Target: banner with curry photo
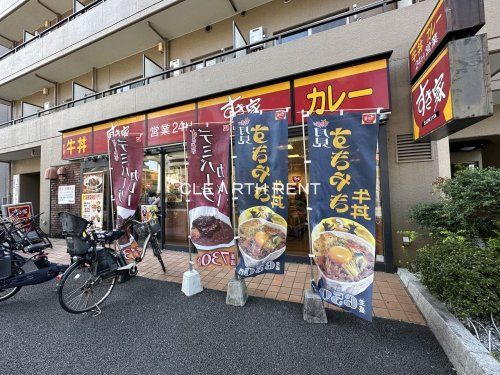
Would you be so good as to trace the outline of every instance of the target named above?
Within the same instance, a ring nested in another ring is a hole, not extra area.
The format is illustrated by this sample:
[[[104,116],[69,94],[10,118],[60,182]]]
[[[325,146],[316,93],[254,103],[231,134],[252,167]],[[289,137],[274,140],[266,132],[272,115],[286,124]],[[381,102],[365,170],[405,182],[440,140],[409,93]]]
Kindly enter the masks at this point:
[[[190,188],[189,201],[189,217],[190,239],[198,251],[197,262],[199,266],[220,266],[235,267],[235,259],[234,232],[230,219],[228,200],[228,177],[230,130],[230,125],[218,123],[194,123],[186,129],[186,152],[188,164],[188,180]]]
[[[237,275],[244,277],[251,277],[266,273],[284,274],[284,255],[286,247],[288,203],[286,192],[286,186],[288,179],[288,128],[287,111],[279,110],[261,113],[240,115],[234,117],[235,167],[235,185],[233,190],[237,197],[238,215],[238,246],[241,256],[236,271]]]
[[[376,155],[378,132],[378,115],[374,113],[349,113],[341,115],[311,115],[308,119],[308,148],[310,163],[309,197],[312,250],[318,271],[318,281],[312,285],[319,293],[322,299],[367,320],[372,321],[372,293],[375,257],[375,210],[376,188]]]

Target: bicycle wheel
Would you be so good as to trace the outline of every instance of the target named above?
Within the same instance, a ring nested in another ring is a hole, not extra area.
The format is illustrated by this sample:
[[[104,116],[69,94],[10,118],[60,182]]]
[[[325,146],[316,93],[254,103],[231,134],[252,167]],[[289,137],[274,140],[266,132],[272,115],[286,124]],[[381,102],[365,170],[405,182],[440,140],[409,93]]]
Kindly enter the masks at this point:
[[[58,290],[59,303],[63,309],[72,314],[80,314],[90,311],[102,303],[110,294],[114,287],[117,277],[116,273],[106,279],[99,276],[94,276],[89,265],[82,261],[73,263],[63,275]]]
[[[12,297],[16,294],[21,290],[21,287],[13,287],[15,288],[0,289],[0,302],[4,301]],[[17,272],[18,275],[20,275],[24,273],[24,272],[20,267]]]
[[[163,272],[166,272],[166,268],[162,259],[160,246],[159,245],[156,237],[154,235],[151,239],[151,244],[153,252],[155,256],[158,260],[162,268]]]

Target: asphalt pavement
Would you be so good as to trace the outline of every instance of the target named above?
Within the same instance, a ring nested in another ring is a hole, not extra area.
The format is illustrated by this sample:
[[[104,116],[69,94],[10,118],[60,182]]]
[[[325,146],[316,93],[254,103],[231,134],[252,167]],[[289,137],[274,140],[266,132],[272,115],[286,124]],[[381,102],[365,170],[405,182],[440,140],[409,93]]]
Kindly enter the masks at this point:
[[[225,304],[225,293],[209,290],[189,298],[183,295],[178,284],[136,277],[124,284],[118,284],[109,298],[102,306],[102,314],[98,316],[68,314],[58,305],[54,282],[24,288],[10,300],[0,303],[0,374],[267,374],[454,374],[451,364],[429,329],[423,326],[377,318],[370,323],[343,312],[328,311],[329,325],[313,325],[303,322],[300,304],[250,297],[245,308],[232,307]]]

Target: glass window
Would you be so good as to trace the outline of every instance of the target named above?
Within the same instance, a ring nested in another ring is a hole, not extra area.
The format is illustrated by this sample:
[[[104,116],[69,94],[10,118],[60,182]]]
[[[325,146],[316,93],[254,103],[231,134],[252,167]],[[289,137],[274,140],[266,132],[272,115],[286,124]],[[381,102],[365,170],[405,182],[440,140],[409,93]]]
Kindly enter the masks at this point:
[[[302,137],[289,138],[288,147],[288,183],[295,185],[293,193],[288,195],[289,208],[288,217],[287,254],[292,255],[306,255],[309,251],[307,219],[307,205],[305,192],[299,186],[306,186],[304,166],[304,161],[303,142]]]
[[[315,34],[324,31],[340,26],[348,24],[347,23],[348,18],[341,18],[343,19],[334,20],[322,25],[313,27],[311,29],[311,34]]]
[[[141,205],[156,205],[160,208],[161,201],[160,197],[161,193],[161,184],[160,180],[161,172],[161,162],[160,155],[149,155],[144,157],[144,166],[142,178],[142,186]]]

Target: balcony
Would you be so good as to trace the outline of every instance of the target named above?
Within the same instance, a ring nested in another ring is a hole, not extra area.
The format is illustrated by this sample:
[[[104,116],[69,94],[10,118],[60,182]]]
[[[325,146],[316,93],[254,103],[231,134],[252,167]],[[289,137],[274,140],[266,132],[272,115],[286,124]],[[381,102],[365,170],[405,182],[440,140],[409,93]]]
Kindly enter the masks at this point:
[[[42,89],[46,83],[40,76],[54,82],[64,82],[87,72],[94,67],[101,67],[150,48],[159,43],[163,39],[173,39],[232,16],[238,12],[256,7],[271,0],[214,0],[201,2],[197,0],[150,0],[125,2],[120,0],[106,0],[80,14],[71,16],[71,20],[57,28],[46,30],[22,48],[0,60],[0,99],[11,100],[21,98]],[[154,25],[154,29],[148,25]]]
[[[63,103],[51,108],[45,109],[40,108],[26,116],[14,119],[4,124],[21,122],[25,119],[42,116],[92,101],[134,89],[161,80],[167,79],[215,64],[246,55],[246,54],[284,44],[294,40],[346,24],[350,20],[365,15],[372,15],[391,10],[390,6],[398,0],[380,0],[373,3],[314,22],[267,37],[255,43],[214,54],[169,70],[161,71],[153,75],[122,84],[97,93],[89,92],[83,97]],[[72,69],[84,69],[85,64],[88,63],[89,68],[98,62],[106,63],[105,58],[98,53],[107,47],[100,45],[104,42],[109,49],[113,46],[113,52],[108,51],[108,55],[113,54],[112,58],[108,57],[112,62],[116,55],[125,54],[128,47],[134,44],[136,39],[142,35],[149,36],[153,33],[148,27],[148,23],[156,25],[169,25],[166,18],[175,15],[167,10],[159,13],[123,30],[107,40],[87,47],[87,55],[92,48],[96,50],[91,55],[91,61],[86,61],[85,55],[77,53],[64,58],[64,62],[56,61],[48,67],[44,67],[41,74],[32,73],[0,87],[0,97],[8,98],[7,93],[13,98],[17,97],[12,91],[15,87],[21,91],[27,89],[27,85],[36,82],[42,87],[47,84],[40,78],[43,73],[44,78],[65,75],[73,78],[77,72],[67,73],[65,72]],[[162,26],[159,31],[171,35],[168,26]],[[144,49],[144,41],[138,41],[138,48]],[[200,13],[198,23],[204,24],[203,17]],[[127,44],[122,46],[122,40],[127,40]],[[180,10],[176,5],[171,10]],[[184,6],[188,6],[190,2],[183,2]],[[177,30],[177,34],[184,32]],[[34,86],[30,86],[32,92]],[[67,66],[72,64],[76,67]]]

